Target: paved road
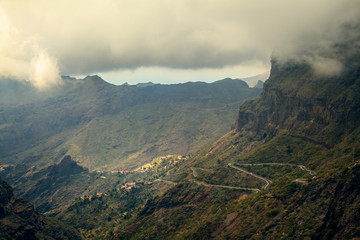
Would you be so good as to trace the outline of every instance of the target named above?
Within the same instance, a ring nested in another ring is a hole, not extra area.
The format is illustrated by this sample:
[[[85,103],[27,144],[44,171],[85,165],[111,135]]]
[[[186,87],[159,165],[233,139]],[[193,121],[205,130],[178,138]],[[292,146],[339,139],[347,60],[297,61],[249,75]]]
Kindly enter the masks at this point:
[[[298,167],[302,170],[309,172],[309,174],[313,176],[317,174],[313,171],[307,168],[306,166],[302,165],[293,164],[287,163],[257,163],[255,164],[238,164],[236,165],[247,166],[255,166],[270,165],[277,166],[275,165],[284,166],[289,166]]]
[[[310,175],[314,176],[317,174],[315,172],[307,168],[306,166],[302,165],[298,165],[296,166],[303,170],[309,172]]]
[[[308,180],[306,179],[295,179],[294,182],[296,182],[304,184],[308,183]]]
[[[299,167],[301,170],[309,172],[310,175],[315,176],[316,174],[315,172],[307,168],[306,166],[302,165],[293,164],[287,163],[258,163],[254,164],[238,164],[236,165],[247,166],[255,166],[272,165],[274,166],[278,165],[283,166],[288,166]],[[272,182],[270,180],[255,174],[244,169],[233,165],[234,164],[229,163],[228,165],[233,168],[244,172],[257,178],[262,180],[266,182],[266,185],[262,188],[267,189]],[[296,179],[293,181],[297,182],[302,183],[308,183],[308,180],[304,179]]]
[[[251,191],[259,192],[262,190],[255,188],[247,188],[231,186],[224,185],[220,185],[210,184],[203,182],[191,179],[191,180],[188,181],[190,182],[194,182],[200,185],[211,187],[223,188],[230,189],[244,190]]]
[[[232,168],[236,169],[252,176],[261,180],[265,181],[266,184],[265,185],[263,188],[263,189],[267,189],[270,185],[272,182],[272,181],[266,178],[262,177],[258,175],[248,171],[244,169],[233,165],[234,164],[229,163],[228,166]]]
[[[214,187],[221,188],[232,189],[243,190],[259,192],[260,190],[261,189],[253,188],[248,188],[238,187],[222,185],[209,184],[204,182],[199,181],[191,179],[192,180],[188,180],[188,182],[194,182],[200,185],[201,185],[209,187]],[[178,183],[168,180],[161,179],[157,179],[153,181],[156,182],[163,182],[168,183],[170,184],[175,185]]]
[[[193,176],[196,177],[198,176],[195,168],[193,167],[191,167],[192,173],[193,171]]]
[[[210,184],[196,180],[192,179],[187,181],[189,182],[194,182],[200,185],[201,185],[209,187],[213,187],[231,189],[244,190],[249,191],[260,192],[261,190],[257,188],[247,188],[231,186]],[[229,162],[228,166],[237,170],[241,171],[245,173],[261,180],[265,182],[265,186],[262,187],[265,191],[272,183],[272,181],[264,177],[258,175],[245,169],[239,167]],[[293,166],[298,167],[304,171],[308,171],[310,175],[316,175],[315,172],[309,169],[303,165],[299,165],[286,163],[258,163],[254,164],[238,164],[236,165],[247,166],[255,166],[272,165],[276,165]],[[178,183],[168,180],[161,179],[157,179],[153,181],[156,182],[163,182],[175,185]],[[308,180],[304,179],[296,179],[295,182],[304,183],[308,183]],[[194,177],[197,177],[198,175],[195,168],[191,167],[192,172]]]
[[[168,183],[174,185],[178,184],[177,183],[169,180],[160,179],[157,179],[153,181],[156,182],[163,182]]]

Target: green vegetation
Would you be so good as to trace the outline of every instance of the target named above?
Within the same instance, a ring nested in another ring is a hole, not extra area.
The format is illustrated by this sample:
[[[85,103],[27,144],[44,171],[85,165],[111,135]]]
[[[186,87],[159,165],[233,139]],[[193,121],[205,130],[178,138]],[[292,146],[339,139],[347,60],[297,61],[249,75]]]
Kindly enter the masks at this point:
[[[129,174],[124,181],[106,192],[100,198],[93,194],[91,200],[87,198],[77,200],[68,208],[57,215],[58,218],[76,227],[86,239],[122,238],[137,239],[155,238],[160,239],[197,239],[201,236],[210,237],[214,236],[228,238],[239,236],[246,238],[262,231],[265,238],[281,238],[277,231],[282,231],[286,238],[304,238],[314,236],[322,220],[316,218],[315,212],[321,209],[322,203],[332,197],[332,192],[320,198],[316,197],[316,202],[312,196],[317,196],[318,192],[329,191],[339,182],[354,181],[352,173],[335,173],[331,167],[325,171],[318,168],[315,179],[309,172],[292,165],[243,166],[243,159],[237,159],[238,165],[249,171],[272,180],[270,188],[254,194],[247,191],[224,189],[187,182],[188,179],[196,179],[207,183],[248,187],[261,187],[265,183],[253,177],[230,168],[221,166],[210,169],[196,167],[197,177],[193,175],[187,164],[191,163],[191,158],[175,165],[170,161],[165,162],[158,158],[152,161],[153,166],[167,166],[167,171],[148,171]],[[292,164],[292,158],[297,156],[301,159],[303,155],[310,157],[303,164],[311,163],[337,153],[342,158],[348,158],[352,156],[352,152],[347,149],[343,150],[342,144],[330,150],[316,151],[319,146],[282,134],[265,144],[252,150],[246,155],[246,159],[251,159],[256,163],[261,163],[264,155],[274,160],[276,156],[282,156]],[[154,180],[154,176],[174,180],[177,178],[178,185],[157,182],[150,186],[141,186],[128,192],[118,188],[127,181],[135,181],[141,179]],[[360,137],[356,132],[349,137],[353,142],[345,142],[350,149],[360,147],[357,141]],[[341,169],[347,168],[338,159],[334,159]],[[299,221],[305,223],[299,228],[293,225]],[[338,179],[328,186],[329,178]],[[306,179],[306,182],[295,182],[297,178]],[[289,152],[289,148],[281,144],[289,145],[293,150]],[[302,207],[295,214],[294,208]],[[360,156],[356,155],[355,161],[358,161]],[[110,176],[102,172],[101,176]],[[346,166],[354,164],[347,162]],[[185,165],[188,169],[184,173]],[[254,186],[252,182],[259,184]],[[302,146],[297,149],[296,145]],[[170,171],[170,175],[165,174]]]
[[[2,120],[0,127],[0,164],[27,162],[38,167],[43,167],[58,161],[66,154],[71,155],[79,164],[92,170],[127,170],[134,169],[148,162],[155,157],[171,153],[181,155],[186,155],[199,149],[204,145],[212,142],[227,132],[232,127],[238,107],[244,99],[251,98],[258,96],[261,90],[249,88],[246,83],[240,80],[225,79],[211,84],[197,82],[173,85],[154,85],[146,87],[126,86],[112,86],[96,76],[83,79],[64,79],[65,85],[35,100],[30,100],[26,105],[21,101],[12,104],[6,101],[2,102],[0,116]],[[4,83],[4,88],[14,91],[21,90],[26,86],[9,86]],[[36,94],[36,91],[29,91],[28,95]]]
[[[346,193],[352,196],[347,200],[349,204],[343,211],[353,216],[358,212],[354,208],[359,200],[357,183],[360,175],[359,165],[353,165],[353,161],[348,161],[345,166],[341,158],[351,159],[352,151],[344,151],[342,143],[330,150],[315,151],[319,146],[315,146],[296,150],[290,152],[295,156],[309,155],[309,164],[335,152],[341,151],[340,158],[335,158],[331,161],[338,163],[336,172],[331,164],[326,169],[318,171],[315,178],[306,171],[294,166],[241,166],[259,175],[270,178],[273,182],[268,189],[255,194],[239,191],[221,189],[192,184],[178,184],[159,196],[148,202],[138,215],[130,222],[136,224],[134,228],[126,228],[115,234],[118,238],[133,239],[151,238],[164,239],[194,239],[214,237],[222,239],[250,238],[259,234],[262,238],[269,239],[293,238],[298,239],[312,238],[320,234],[336,234],[319,230],[331,220],[320,217],[321,212],[343,210],[334,205],[341,203],[331,203],[330,199],[340,198],[345,192],[338,192],[334,189],[340,189],[344,191],[351,186],[357,191]],[[278,149],[274,152],[274,142],[281,142],[285,138],[291,142],[300,142],[296,139],[281,134],[280,139],[269,142],[261,146],[261,151],[254,150],[246,156],[257,162],[261,162],[261,156],[266,155],[271,158],[281,155],[289,154],[287,148],[280,145]],[[198,178],[203,179],[212,175],[215,170],[197,169]],[[356,148],[360,147],[360,134],[351,135],[352,140],[349,146]],[[349,223],[342,232],[354,236],[358,236]],[[294,182],[298,178],[305,178],[308,182]],[[228,173],[221,176],[226,181]],[[360,161],[360,156],[356,156],[355,161]],[[350,218],[343,221],[354,221]],[[221,175],[223,170],[217,169]]]
[[[196,169],[198,176],[194,178],[196,179],[210,184],[219,185],[234,186],[238,187],[251,188],[261,188],[261,186],[265,184],[260,180],[250,176],[249,175],[228,167],[220,167],[215,170],[208,170]]]
[[[262,145],[241,156],[237,161],[239,163],[281,163],[304,164],[309,164],[309,157],[315,154],[320,151],[324,150],[323,146],[304,141],[304,140],[292,137],[284,133],[278,135],[269,141],[266,145]]]
[[[359,58],[349,53],[345,54],[340,44],[338,51],[352,63],[343,75],[327,79],[316,75],[308,65],[290,62],[282,66],[274,60],[271,75],[260,98],[248,101],[241,106],[236,128],[213,144],[203,149],[179,166],[170,178],[184,180],[146,203],[143,209],[128,225],[133,227],[114,233],[117,239],[208,239],[212,238],[221,239],[356,239],[360,237],[359,225],[360,179],[360,136],[359,99],[352,97],[359,95],[360,74],[353,66],[360,66]],[[195,179],[216,184],[231,184],[251,183],[248,178],[256,176],[264,183],[266,179],[272,180],[269,187],[256,193],[236,190],[221,189],[210,185],[186,182]],[[248,174],[233,171],[227,167],[229,163],[247,170]],[[200,197],[200,201],[194,201],[192,196]]]
[[[81,239],[80,234],[73,228],[57,220],[43,216],[34,210],[34,206],[30,203],[18,197],[14,196],[11,187],[5,182],[0,179],[0,238],[3,239],[75,239]]]
[[[133,218],[133,214],[137,212],[140,207],[144,204],[154,190],[147,186],[137,186],[139,187],[133,188],[129,191],[125,191],[120,189],[113,189],[104,193],[100,196],[94,194],[83,199],[78,199],[65,211],[56,216],[57,218],[65,222],[78,229],[85,238],[98,239],[110,238],[113,234],[116,231],[123,225],[128,222]]]
[[[202,133],[212,132],[210,124],[203,128],[196,127],[198,119],[205,123],[219,118],[196,116],[205,112],[215,112],[218,117],[223,114],[219,112],[229,94],[212,101],[208,97],[218,93],[227,94],[225,90],[216,83],[218,90],[202,83],[186,84],[176,91],[161,91],[155,87],[141,89],[142,94],[136,95],[132,86],[121,89],[136,96],[120,111],[114,104],[105,104],[104,114],[83,122],[81,130],[77,129],[71,137],[59,142],[56,148],[59,155],[60,149],[78,154],[79,161],[94,167],[117,167],[132,166],[136,171],[108,172],[104,171],[88,172],[71,164],[76,173],[64,176],[63,165],[51,166],[40,171],[14,166],[21,174],[9,175],[20,183],[24,176],[35,182],[42,195],[54,195],[82,178],[86,187],[80,191],[72,190],[76,199],[46,213],[76,227],[85,239],[292,239],[360,239],[359,221],[360,209],[360,101],[359,94],[360,88],[359,57],[342,44],[335,46],[341,60],[345,62],[342,76],[318,76],[308,64],[295,62],[280,63],[273,59],[271,75],[260,97],[243,103],[240,108],[235,128],[213,143],[205,146],[191,148],[191,144],[204,144]],[[170,153],[181,154],[168,147],[176,142],[189,151],[199,150],[180,160],[175,156],[165,156]],[[163,157],[146,160],[145,155],[160,151]],[[198,85],[205,89],[200,101],[194,93]],[[105,89],[106,85],[96,78],[89,78],[97,83]],[[129,138],[133,130],[142,140]],[[168,99],[160,107],[153,104],[158,101]],[[160,95],[141,95],[148,90]],[[185,136],[192,141],[188,142],[177,136]],[[211,107],[204,107],[203,103],[212,103]],[[183,100],[184,93],[192,93]],[[129,149],[125,153],[115,149]],[[139,144],[144,148],[138,149],[135,144]],[[41,156],[33,161],[41,162]],[[1,172],[7,172],[5,165]],[[143,118],[139,122],[133,118]],[[119,116],[115,120],[110,116]],[[192,116],[188,119],[187,112]],[[150,116],[151,112],[158,113]]]

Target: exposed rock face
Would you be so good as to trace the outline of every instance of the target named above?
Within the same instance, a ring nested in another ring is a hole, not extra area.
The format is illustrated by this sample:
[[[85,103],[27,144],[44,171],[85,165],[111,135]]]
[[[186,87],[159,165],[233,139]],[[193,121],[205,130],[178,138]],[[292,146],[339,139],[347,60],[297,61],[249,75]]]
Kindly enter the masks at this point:
[[[66,155],[58,165],[54,165],[50,167],[49,168],[48,170],[49,174],[48,175],[53,177],[55,178],[67,176],[76,174],[87,171],[86,169],[80,166],[73,160],[72,160],[71,156],[67,155]]]
[[[356,164],[353,166],[346,169],[338,175],[336,179],[331,179],[324,183],[325,186],[321,196],[329,197],[330,201],[323,204],[324,208],[327,210],[321,226],[317,230],[314,239],[339,239],[350,238],[350,236],[358,234],[354,230],[360,221],[359,213],[360,215],[360,207],[358,203],[360,199],[360,166]]]
[[[359,37],[354,45],[350,40],[335,47],[335,56],[323,55],[343,63],[342,71],[338,75],[318,72],[314,66],[301,61],[290,61],[283,63],[276,59],[272,61],[271,75],[265,84],[261,96],[257,99],[247,101],[241,106],[236,124],[236,128],[205,150],[189,160],[186,167],[176,171],[189,171],[190,166],[207,169],[213,169],[218,175],[221,171],[221,167],[229,163],[253,163],[258,166],[259,175],[267,173],[263,163],[281,163],[304,164],[317,173],[303,182],[296,180],[293,170],[280,172],[269,177],[273,183],[269,189],[256,194],[246,194],[232,201],[217,200],[223,205],[216,205],[201,198],[202,205],[197,202],[184,202],[191,194],[198,195],[205,190],[199,190],[195,193],[187,186],[182,192],[179,184],[157,197],[147,202],[135,221],[119,234],[118,239],[136,239],[153,234],[158,238],[168,238],[172,227],[176,228],[178,234],[172,239],[360,239],[359,223],[360,219],[360,144],[360,42]],[[200,218],[193,213],[202,208],[215,210],[204,212]],[[173,213],[187,212],[184,222]],[[192,226],[182,227],[190,221]],[[271,168],[271,172],[278,172],[276,168]],[[211,193],[212,189],[207,189],[206,193]],[[174,214],[172,219],[166,218]]]
[[[57,222],[51,221],[34,210],[34,206],[29,202],[18,197],[14,197],[11,187],[5,182],[0,179],[0,239],[76,239],[81,239],[79,235],[75,230],[58,225]]]
[[[87,184],[89,184],[88,170],[79,165],[68,155],[61,160],[61,162],[39,170],[35,167],[23,164],[3,166],[0,172],[1,178],[10,183],[14,188],[16,195],[20,196],[32,202],[36,206],[36,210],[42,213],[54,208],[67,204],[84,189]]]
[[[66,155],[59,164],[52,165],[34,174],[28,178],[25,177],[22,179],[24,183],[32,182],[32,186],[28,189],[18,183],[17,188],[21,194],[21,196],[31,201],[36,205],[36,209],[41,212],[45,212],[62,204],[72,200],[74,195],[78,194],[79,190],[84,188],[83,184],[87,183],[87,176],[88,170],[79,165],[68,155]]]
[[[0,204],[7,204],[13,196],[13,193],[11,187],[5,182],[1,180],[0,181]]]
[[[345,48],[341,48],[341,60],[344,66],[343,70],[340,75],[329,76],[316,73],[310,64],[295,62],[289,62],[285,64],[280,64],[277,60],[272,60],[271,76],[265,84],[260,98],[248,101],[241,106],[236,124],[238,130],[246,130],[252,133],[253,137],[258,140],[265,139],[270,139],[281,131],[287,131],[290,135],[302,137],[306,136],[317,142],[322,143],[326,146],[331,146],[340,141],[360,123],[360,63],[359,54],[355,54],[359,49],[347,52]]]

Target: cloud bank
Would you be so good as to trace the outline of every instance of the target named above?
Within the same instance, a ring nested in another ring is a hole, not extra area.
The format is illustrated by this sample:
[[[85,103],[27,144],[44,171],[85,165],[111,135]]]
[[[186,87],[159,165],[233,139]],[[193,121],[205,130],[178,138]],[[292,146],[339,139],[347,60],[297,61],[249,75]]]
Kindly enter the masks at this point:
[[[20,31],[16,28],[12,26],[10,21],[1,8],[0,9],[0,76],[11,79],[30,81],[33,86],[42,90],[50,87],[61,82],[61,78],[59,76],[59,70],[57,64],[57,60],[49,55],[46,51],[41,48],[38,43],[36,38],[31,36],[22,36]]]
[[[170,1],[160,0],[133,0],[129,1],[107,0],[55,0],[51,1],[39,0],[3,0],[0,4],[0,59],[1,63],[0,75],[30,79],[35,85],[42,86],[46,79],[57,78],[58,73],[69,75],[102,72],[120,69],[135,69],[143,67],[161,67],[179,69],[221,68],[243,64],[262,63],[267,64],[275,48],[279,57],[284,58],[303,49],[316,49],[329,47],[341,37],[340,30],[345,23],[359,22],[360,4],[358,0],[304,0],[300,1],[284,0],[275,0],[271,1],[259,0],[248,1],[242,0],[174,0]],[[51,80],[49,84],[54,84],[57,80]],[[332,64],[331,60],[324,59]]]

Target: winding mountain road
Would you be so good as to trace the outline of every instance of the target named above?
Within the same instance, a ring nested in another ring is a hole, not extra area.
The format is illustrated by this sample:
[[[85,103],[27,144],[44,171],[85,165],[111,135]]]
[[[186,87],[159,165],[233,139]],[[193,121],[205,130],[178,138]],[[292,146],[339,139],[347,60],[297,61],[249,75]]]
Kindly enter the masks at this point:
[[[169,180],[159,179],[161,178],[154,180],[154,182],[163,182],[168,183],[174,185],[178,184],[177,183]]]
[[[238,164],[236,165],[247,166],[259,166],[268,165],[272,166],[270,165],[277,166],[287,166],[298,167],[302,170],[309,172],[310,175],[315,176],[316,174],[315,172],[307,168],[306,166],[297,164],[285,163],[257,163],[255,164]]]
[[[251,191],[260,192],[261,190],[257,188],[250,188],[238,187],[225,185],[221,185],[211,184],[200,181],[194,179],[190,179],[189,182],[194,182],[200,185],[206,186],[209,187],[215,187],[220,188],[233,189],[242,190]],[[191,167],[190,170],[191,168],[194,177],[197,177],[198,175],[195,167]],[[204,169],[200,168],[199,169],[203,170],[207,170],[209,169]]]
[[[237,166],[260,166],[268,165],[273,166],[286,166],[299,167],[301,170],[309,172],[310,175],[315,176],[316,174],[315,172],[307,168],[306,166],[302,165],[293,164],[287,163],[260,163],[248,164],[250,163],[239,164],[238,163],[236,167],[233,163],[229,163],[228,166],[232,168],[245,173],[252,176],[265,182],[265,185],[261,188],[265,191],[272,183],[272,181],[266,178],[261,176]],[[191,180],[187,180],[187,182],[194,182],[200,185],[206,186],[209,187],[213,187],[229,189],[233,189],[250,191],[259,192],[262,190],[257,188],[248,188],[231,186],[225,185],[221,185],[211,184],[200,181],[193,179],[189,179]],[[168,180],[161,179],[157,179],[153,182],[163,182],[174,185],[175,185],[179,183]],[[197,177],[198,175],[195,167],[189,167],[192,171],[194,177]],[[296,179],[295,182],[303,183],[307,183],[309,181],[305,179]]]
[[[251,164],[247,164],[243,163],[245,164],[238,164],[236,165],[247,166],[262,166],[266,165],[275,166],[286,166],[299,167],[301,170],[306,171],[311,175],[314,176],[317,174],[312,170],[308,169],[306,166],[302,165],[293,164],[287,163],[261,163]],[[264,190],[268,188],[272,182],[272,181],[266,178],[262,177],[258,175],[248,171],[242,168],[235,166],[231,163],[229,163],[228,166],[238,170],[244,172],[248,174],[264,181],[265,181],[266,185],[263,188]],[[305,179],[296,179],[293,181],[297,182],[302,183],[306,183],[309,182]]]
[[[228,166],[235,169],[243,172],[252,176],[261,180],[265,181],[266,184],[265,185],[263,188],[264,190],[268,188],[272,182],[272,181],[266,178],[260,176],[254,173],[248,171],[242,168],[235,166],[231,163],[229,163]]]
[[[196,177],[198,176],[195,168],[193,167],[191,167],[192,173],[193,171],[193,176]]]
[[[262,190],[255,188],[247,188],[231,186],[224,185],[220,185],[210,184],[203,182],[192,179],[188,181],[190,182],[194,182],[200,185],[206,186],[209,187],[215,187],[219,188],[234,189],[241,190],[252,191],[259,192]]]

